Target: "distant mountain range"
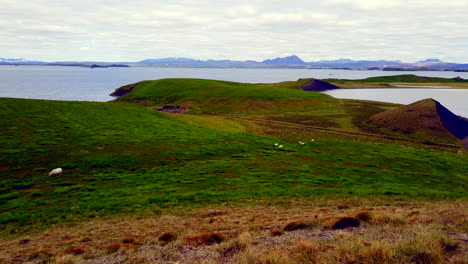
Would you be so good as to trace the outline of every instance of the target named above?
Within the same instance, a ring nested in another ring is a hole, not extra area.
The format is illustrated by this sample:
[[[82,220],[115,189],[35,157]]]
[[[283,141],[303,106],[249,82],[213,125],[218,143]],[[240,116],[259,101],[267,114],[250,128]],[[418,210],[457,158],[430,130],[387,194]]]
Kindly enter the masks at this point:
[[[136,67],[140,66],[163,67],[205,68],[290,68],[319,69],[323,68],[334,69],[365,70],[404,71],[413,71],[417,70],[432,71],[468,71],[468,64],[464,64],[444,62],[438,59],[432,58],[412,63],[405,63],[397,60],[393,61],[385,60],[353,60],[349,59],[327,60],[322,60],[314,62],[306,62],[297,56],[293,55],[285,57],[265,60],[260,62],[252,60],[241,61],[231,60],[217,60],[207,59],[209,60],[174,57],[154,59],[147,59],[136,62],[101,62],[77,61],[55,62],[32,61],[20,58],[19,59],[7,58],[0,58],[0,65],[49,65],[95,67],[126,67],[131,66]]]

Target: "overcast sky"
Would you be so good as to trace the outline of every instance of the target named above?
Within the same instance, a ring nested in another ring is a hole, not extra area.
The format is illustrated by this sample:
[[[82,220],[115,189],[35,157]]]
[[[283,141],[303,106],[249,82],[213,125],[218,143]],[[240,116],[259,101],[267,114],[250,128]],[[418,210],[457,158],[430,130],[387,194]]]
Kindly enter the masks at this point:
[[[75,60],[112,61],[137,61],[149,58],[180,57],[207,59],[263,60],[295,54],[307,61],[344,58],[357,59],[387,59],[412,62],[429,58],[437,58],[451,62],[468,63],[468,0],[268,0],[121,0],[30,0],[26,1],[10,0],[0,0],[0,58],[23,58],[47,61]]]

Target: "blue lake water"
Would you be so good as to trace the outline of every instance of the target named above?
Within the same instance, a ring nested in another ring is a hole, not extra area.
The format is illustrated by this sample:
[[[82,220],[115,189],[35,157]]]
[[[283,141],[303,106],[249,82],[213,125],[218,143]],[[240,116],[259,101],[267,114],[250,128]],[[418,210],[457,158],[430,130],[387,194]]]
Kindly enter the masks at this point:
[[[201,78],[253,83],[270,83],[293,80],[301,78],[329,78],[360,79],[369,77],[389,75],[412,74],[424,76],[452,78],[457,77],[468,79],[468,72],[419,72],[415,71],[407,72],[333,70],[325,69],[316,70],[308,69],[221,69],[199,68],[166,68],[144,67],[118,68],[96,68],[48,66],[0,66],[0,97],[26,98],[37,99],[90,101],[108,101],[114,98],[108,95],[120,86],[144,80],[150,80],[166,78]],[[457,93],[453,93],[451,89],[444,89],[443,93],[448,99],[433,98],[439,94],[428,93],[431,89],[418,89],[417,95],[411,96],[402,93],[402,89],[393,89],[385,90],[385,93],[391,92],[392,96],[388,95],[378,97],[370,96],[368,92],[362,92],[354,90],[343,90],[347,94],[331,95],[341,98],[350,98],[385,101],[405,104],[430,97],[439,101],[458,115],[468,116],[468,90],[461,90]],[[378,90],[382,95],[384,90]]]
[[[427,98],[432,98],[436,100],[452,112],[463,117],[468,117],[468,89],[449,89],[445,88],[441,89],[402,88],[388,88],[384,89],[342,89],[332,90],[324,92],[336,98],[357,99],[362,99],[376,101],[389,102],[403,104],[409,104]]]

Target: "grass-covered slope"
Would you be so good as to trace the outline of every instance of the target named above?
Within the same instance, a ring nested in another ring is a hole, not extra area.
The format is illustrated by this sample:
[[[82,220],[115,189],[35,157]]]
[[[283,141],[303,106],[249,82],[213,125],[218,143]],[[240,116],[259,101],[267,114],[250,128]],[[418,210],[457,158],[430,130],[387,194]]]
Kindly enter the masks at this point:
[[[121,87],[114,92],[113,95],[119,95],[118,101],[137,103],[149,106],[153,105],[176,104],[180,104],[189,108],[191,113],[228,114],[249,114],[267,112],[282,112],[307,106],[318,105],[324,103],[336,103],[335,99],[325,94],[306,92],[289,89],[286,89],[280,86],[232,82],[201,79],[161,79],[163,80],[145,81]]]
[[[163,80],[145,81],[127,85],[116,90],[113,94],[120,96],[116,101],[133,103],[157,109],[164,107],[182,107],[183,111],[175,110],[195,117],[188,122],[212,128],[218,126],[225,130],[238,129],[257,134],[275,134],[296,142],[304,137],[303,133],[298,131],[291,133],[290,125],[298,125],[305,129],[315,127],[337,130],[345,133],[372,133],[378,135],[373,137],[377,141],[381,141],[382,130],[376,128],[368,122],[371,116],[396,108],[400,105],[388,103],[353,100],[340,100],[321,93],[300,90],[301,85],[307,84],[308,79],[301,79],[296,82],[285,82],[269,84],[251,84],[201,79],[161,79]],[[387,130],[386,136],[417,140],[416,144],[438,146],[442,148],[456,148],[461,142],[453,137],[439,138],[437,134],[425,136],[397,133]],[[220,116],[226,117],[261,118],[261,120],[236,120],[237,124],[232,120],[220,119]],[[394,76],[389,79],[406,79],[401,76]],[[260,121],[270,121],[271,126],[265,126],[266,123]],[[328,134],[322,133],[321,137],[330,138]],[[400,140],[399,143],[406,144],[410,141]],[[340,139],[344,136],[350,136],[340,133]],[[187,121],[188,117],[178,119]],[[243,122],[244,128],[238,123]],[[285,125],[278,126],[279,122]]]
[[[177,206],[210,205],[231,202],[267,201],[324,197],[366,197],[396,195],[423,197],[466,197],[467,169],[468,163],[466,156],[381,144],[333,140],[315,140],[304,145],[279,141],[271,137],[262,137],[241,133],[231,133],[197,127],[175,120],[155,111],[131,104],[50,101],[14,99],[0,99],[0,216],[1,232],[13,233],[61,222],[83,219],[94,216],[127,212],[156,211]],[[65,168],[63,177],[47,177],[47,171],[56,167]],[[283,148],[275,147],[275,142],[282,144]]]
[[[312,99],[329,97],[326,95],[315,93],[305,93],[297,91],[292,91],[276,87],[265,87],[264,85],[223,81],[203,79],[165,79],[150,81],[145,81],[134,84],[136,88],[131,90],[131,93],[121,96],[120,99],[125,100],[153,100],[163,98],[167,98],[166,100],[185,100],[193,98],[232,98],[255,99],[262,99],[271,100],[289,98],[303,98]],[[120,89],[126,89],[130,90],[127,85]]]

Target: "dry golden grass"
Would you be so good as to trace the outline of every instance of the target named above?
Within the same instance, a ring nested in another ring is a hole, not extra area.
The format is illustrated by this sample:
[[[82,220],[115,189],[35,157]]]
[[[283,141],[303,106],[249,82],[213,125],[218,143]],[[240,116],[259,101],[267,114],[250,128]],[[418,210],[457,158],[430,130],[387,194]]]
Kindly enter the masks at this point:
[[[350,200],[333,200],[329,201],[291,201],[287,207],[269,206],[222,207],[166,212],[162,215],[123,216],[108,218],[98,218],[73,226],[57,226],[45,231],[9,239],[0,240],[0,263],[47,263],[54,264],[112,263],[303,263],[467,263],[468,257],[468,201],[462,200],[413,202]],[[360,226],[336,230],[332,229],[333,224],[342,217],[355,217],[361,221]],[[285,232],[281,230],[291,223],[307,223],[307,228]],[[166,234],[172,234],[177,238],[170,242],[159,239]]]

